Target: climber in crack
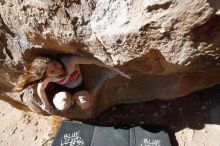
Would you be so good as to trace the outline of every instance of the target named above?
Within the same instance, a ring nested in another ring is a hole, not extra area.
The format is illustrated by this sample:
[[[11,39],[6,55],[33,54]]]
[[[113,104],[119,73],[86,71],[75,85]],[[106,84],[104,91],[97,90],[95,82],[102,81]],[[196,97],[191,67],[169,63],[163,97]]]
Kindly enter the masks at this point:
[[[14,91],[20,91],[29,85],[38,82],[37,92],[43,104],[41,107],[44,110],[49,113],[54,110],[54,106],[58,110],[65,110],[69,108],[73,103],[77,103],[82,109],[88,109],[90,106],[90,96],[89,92],[85,89],[82,76],[80,70],[79,64],[93,64],[110,69],[118,73],[122,76],[126,78],[131,79],[131,77],[118,69],[114,67],[106,65],[98,59],[94,57],[87,57],[79,55],[73,54],[75,55],[66,55],[62,56],[59,60],[55,59],[52,59],[44,57],[36,57],[33,61],[29,70],[25,74],[20,76],[18,81],[15,86]],[[52,100],[47,97],[45,89],[51,81],[62,87],[62,91],[58,92],[53,96]]]

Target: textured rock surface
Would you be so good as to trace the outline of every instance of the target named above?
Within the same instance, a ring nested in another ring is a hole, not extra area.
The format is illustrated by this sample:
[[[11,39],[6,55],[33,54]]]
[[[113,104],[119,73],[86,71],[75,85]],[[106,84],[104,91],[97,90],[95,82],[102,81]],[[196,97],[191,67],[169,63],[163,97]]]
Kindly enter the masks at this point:
[[[31,112],[27,112],[18,110],[12,107],[8,104],[2,101],[0,101],[0,109],[1,125],[0,130],[1,134],[0,141],[0,145],[8,146],[19,145],[40,146],[45,145],[45,143],[51,139],[51,134],[52,136],[54,135],[54,131],[57,127],[56,123],[54,122],[56,117],[39,115],[39,114]]]
[[[14,93],[10,92],[12,85],[34,56],[45,54],[53,56],[57,53],[83,52],[97,57],[104,62],[115,66],[128,73],[132,74],[132,80],[127,80],[119,76],[112,72],[93,66],[83,66],[84,76],[87,87],[93,94],[92,100],[93,106],[87,111],[83,111],[76,107],[64,113],[57,113],[64,116],[86,119],[91,118],[99,114],[104,110],[114,104],[147,101],[155,99],[163,99],[168,100],[185,95],[197,90],[209,87],[220,82],[220,54],[220,18],[219,14],[220,4],[219,0],[187,0],[183,1],[177,0],[149,0],[123,1],[117,0],[113,1],[107,0],[103,1],[93,0],[38,1],[16,0],[0,1],[0,58],[1,56],[0,83],[1,99],[6,101],[21,109],[27,109],[27,107],[34,111],[40,111],[38,107],[34,105],[33,99],[37,97],[33,87],[26,89],[20,93]]]

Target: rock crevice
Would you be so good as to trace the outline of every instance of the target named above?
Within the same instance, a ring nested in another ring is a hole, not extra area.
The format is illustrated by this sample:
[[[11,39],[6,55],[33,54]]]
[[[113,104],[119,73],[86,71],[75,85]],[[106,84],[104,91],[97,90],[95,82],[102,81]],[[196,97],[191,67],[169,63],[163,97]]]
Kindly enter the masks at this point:
[[[0,59],[1,63],[0,76],[0,89],[1,99],[10,103],[15,106],[34,111],[41,112],[40,108],[34,103],[39,100],[36,91],[36,84],[19,93],[15,93],[11,92],[13,84],[29,65],[33,58],[40,55],[55,56],[60,53],[79,53],[90,56],[95,56],[107,64],[112,65],[131,75],[133,80],[128,80],[109,70],[91,65],[84,65],[81,67],[86,85],[92,96],[92,106],[89,110],[83,111],[77,106],[65,112],[56,114],[72,118],[85,119],[93,118],[114,104],[139,102],[157,99],[170,100],[214,85],[220,83],[220,40],[220,21],[218,13],[220,4],[219,0],[188,0],[182,1],[160,0],[150,1],[140,0],[134,1],[108,0],[104,1],[98,0],[55,1],[51,0],[45,1],[29,1],[9,0],[0,2]]]

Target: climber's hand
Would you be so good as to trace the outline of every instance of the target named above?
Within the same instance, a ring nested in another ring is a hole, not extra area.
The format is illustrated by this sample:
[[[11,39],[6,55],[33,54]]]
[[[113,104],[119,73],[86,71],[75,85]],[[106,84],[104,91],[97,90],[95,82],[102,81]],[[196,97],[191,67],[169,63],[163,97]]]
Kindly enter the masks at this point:
[[[131,76],[125,73],[120,71],[121,72],[118,72],[120,75],[128,79],[132,79]]]
[[[44,104],[42,107],[43,110],[50,114],[52,114],[54,111],[55,110],[54,107],[49,104]]]

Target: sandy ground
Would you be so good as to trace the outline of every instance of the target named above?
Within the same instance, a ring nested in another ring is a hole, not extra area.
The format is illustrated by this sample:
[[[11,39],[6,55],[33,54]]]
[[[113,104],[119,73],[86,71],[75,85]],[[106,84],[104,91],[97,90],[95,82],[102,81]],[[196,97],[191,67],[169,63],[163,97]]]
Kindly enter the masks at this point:
[[[217,85],[209,89],[201,91],[172,101],[155,101],[138,104],[120,105],[114,106],[107,110],[101,115],[95,119],[84,121],[86,123],[96,125],[109,125],[118,127],[128,125],[132,126],[145,124],[158,125],[164,125],[169,131],[170,137],[173,145],[188,146],[220,146],[220,85]],[[15,109],[5,102],[0,101],[0,115],[1,119],[0,136],[0,146],[44,146],[51,145],[54,136],[58,125],[65,118],[61,118],[54,116],[45,116],[30,112],[26,112]]]
[[[54,116],[45,116],[30,112],[26,112],[18,110],[12,107],[7,103],[0,101],[0,117],[1,121],[0,132],[0,146],[35,146],[50,145],[51,139],[52,136],[53,138],[54,128],[57,126],[55,122],[58,118]]]

